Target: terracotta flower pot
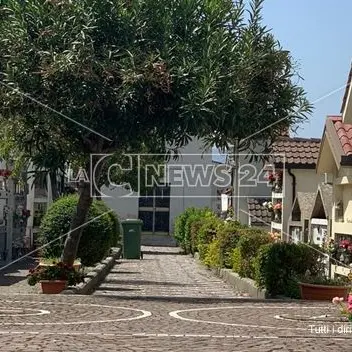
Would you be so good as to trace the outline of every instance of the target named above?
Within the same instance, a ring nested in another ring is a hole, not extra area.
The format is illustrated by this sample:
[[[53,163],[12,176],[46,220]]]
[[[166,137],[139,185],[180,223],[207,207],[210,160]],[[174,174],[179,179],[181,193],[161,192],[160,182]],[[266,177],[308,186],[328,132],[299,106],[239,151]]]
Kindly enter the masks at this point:
[[[44,280],[40,281],[42,289],[42,292],[45,294],[58,294],[62,292],[67,286],[67,281],[65,280]]]
[[[299,283],[301,294],[301,298],[305,300],[331,300],[335,297],[343,297],[345,300],[348,297],[350,288],[343,286],[338,286],[320,285],[304,283]]]

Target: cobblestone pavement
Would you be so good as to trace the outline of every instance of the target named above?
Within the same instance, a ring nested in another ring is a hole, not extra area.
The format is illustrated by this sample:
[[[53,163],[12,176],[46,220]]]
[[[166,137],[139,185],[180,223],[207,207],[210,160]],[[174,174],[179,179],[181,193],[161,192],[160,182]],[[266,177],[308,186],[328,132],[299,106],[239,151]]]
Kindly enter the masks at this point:
[[[352,328],[339,320],[336,310],[329,303],[261,301],[237,297],[237,293],[231,294],[230,289],[195,266],[191,258],[166,254],[156,258],[158,254],[148,254],[143,261],[123,261],[114,268],[113,276],[122,271],[133,280],[140,280],[138,295],[131,290],[126,293],[132,295],[128,300],[120,293],[119,286],[126,288],[124,278],[116,278],[123,281],[112,288],[109,295],[105,290],[99,290],[92,296],[58,295],[14,295],[0,294],[0,344],[2,352],[17,351],[131,351],[136,352],[149,351],[184,352],[195,351],[237,351],[272,352],[276,351],[299,352],[317,351],[322,352],[350,352],[352,348]],[[179,277],[184,289],[178,289],[176,284]],[[170,292],[161,291],[159,286],[170,287]],[[171,284],[169,286],[162,284],[162,279]],[[153,284],[147,284],[142,280],[150,280]],[[148,274],[147,268],[155,270]],[[200,281],[191,285],[193,279]],[[181,271],[180,277],[175,275]]]
[[[27,284],[26,277],[28,273],[29,268],[35,265],[35,259],[24,259],[8,267],[3,269],[2,269],[0,265],[0,294],[33,294],[41,292],[37,286],[30,286]]]
[[[246,296],[246,293],[235,292],[232,287],[213,275],[211,272],[198,265],[193,258],[183,255],[175,255],[180,249],[174,248],[142,247],[144,253],[143,260],[120,260],[107,277],[104,283],[96,290],[95,295],[110,295],[127,297],[136,296],[191,297],[200,297],[231,298],[241,296]]]

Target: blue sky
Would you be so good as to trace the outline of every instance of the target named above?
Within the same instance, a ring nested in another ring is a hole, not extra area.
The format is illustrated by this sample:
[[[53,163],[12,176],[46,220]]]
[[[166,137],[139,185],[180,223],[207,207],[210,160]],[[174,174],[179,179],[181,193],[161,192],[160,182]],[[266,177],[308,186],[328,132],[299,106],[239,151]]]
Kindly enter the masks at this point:
[[[293,57],[299,64],[299,73],[305,79],[300,83],[305,89],[311,102],[322,97],[346,84],[352,57],[352,47],[350,43],[352,36],[351,16],[352,12],[352,0],[339,0],[335,1],[325,0],[266,0],[264,4],[263,21],[272,31],[284,49],[290,50]],[[309,121],[299,128],[297,135],[301,137],[321,137],[326,116],[330,114],[339,114],[344,90],[342,90],[315,104],[315,109]]]

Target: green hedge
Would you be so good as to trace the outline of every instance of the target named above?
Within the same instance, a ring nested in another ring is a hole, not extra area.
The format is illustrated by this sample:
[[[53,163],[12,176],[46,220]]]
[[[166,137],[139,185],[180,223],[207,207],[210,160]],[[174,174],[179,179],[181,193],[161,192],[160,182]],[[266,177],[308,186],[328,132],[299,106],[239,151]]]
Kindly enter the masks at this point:
[[[244,227],[240,223],[233,221],[218,221],[218,222],[214,239],[209,246],[209,250],[205,257],[205,264],[209,266],[218,267],[233,268],[233,251],[236,247],[241,235],[241,231]]]
[[[260,247],[258,256],[255,261],[255,280],[260,288],[265,288],[270,296],[282,295],[293,298],[300,298],[298,282],[298,278],[305,275],[308,270],[314,275],[321,273],[323,268],[322,261],[322,254],[314,248],[303,244],[277,243]]]
[[[206,258],[209,246],[216,238],[218,230],[222,225],[222,220],[218,218],[214,213],[203,218],[202,225],[199,229],[196,239],[195,247],[198,249],[199,255],[201,260],[204,260]]]
[[[233,251],[237,246],[241,236],[242,231],[245,227],[238,222],[230,221],[224,223],[224,225],[218,230],[217,237],[219,241],[220,261],[222,266],[228,268],[233,268]]]
[[[265,288],[268,294],[272,296],[283,295],[294,298],[299,298],[298,278],[306,274],[308,270],[314,276],[322,273],[323,265],[321,252],[316,248],[302,244],[276,243],[274,238],[265,230],[249,227],[234,221],[224,221],[207,209],[189,208],[177,218],[175,236],[183,248],[188,252],[198,251],[200,259],[204,264],[211,268],[230,268],[242,277],[250,278],[255,280],[259,288]]]
[[[242,230],[241,235],[236,247],[233,251],[233,270],[237,273],[242,277],[253,278],[255,277],[255,259],[260,249],[260,247],[266,244],[272,243],[272,240],[268,232],[261,230],[253,228],[249,228]]]
[[[84,227],[78,250],[77,256],[81,259],[82,264],[86,266],[90,266],[102,260],[112,246],[116,246],[120,238],[120,226],[117,216],[111,212],[104,214],[110,210],[102,201],[93,201],[88,214],[87,221],[100,216],[99,218],[91,222]],[[69,232],[72,219],[75,213],[78,200],[78,195],[70,195],[59,199],[52,204],[43,218],[40,229],[39,239],[40,245],[45,245],[63,235]],[[44,258],[60,257],[62,252],[66,236],[45,247],[41,253]]]
[[[194,240],[194,235],[192,238],[192,224],[199,220],[209,217],[213,216],[213,213],[207,208],[200,208],[202,209],[192,207],[186,209],[183,213],[178,216],[175,221],[174,237],[179,245],[186,253],[190,253],[195,251],[196,244]]]

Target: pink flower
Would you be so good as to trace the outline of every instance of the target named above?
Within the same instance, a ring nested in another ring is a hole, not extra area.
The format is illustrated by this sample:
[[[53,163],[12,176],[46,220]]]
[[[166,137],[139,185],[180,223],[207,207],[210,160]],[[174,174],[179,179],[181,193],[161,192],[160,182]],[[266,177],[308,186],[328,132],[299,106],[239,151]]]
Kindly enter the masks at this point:
[[[282,204],[280,203],[276,203],[274,206],[274,210],[281,210],[282,208]]]
[[[348,297],[348,304],[351,304],[352,306],[352,297],[351,293]]]
[[[344,298],[334,297],[332,301],[333,304],[341,304],[339,303],[343,302]]]

